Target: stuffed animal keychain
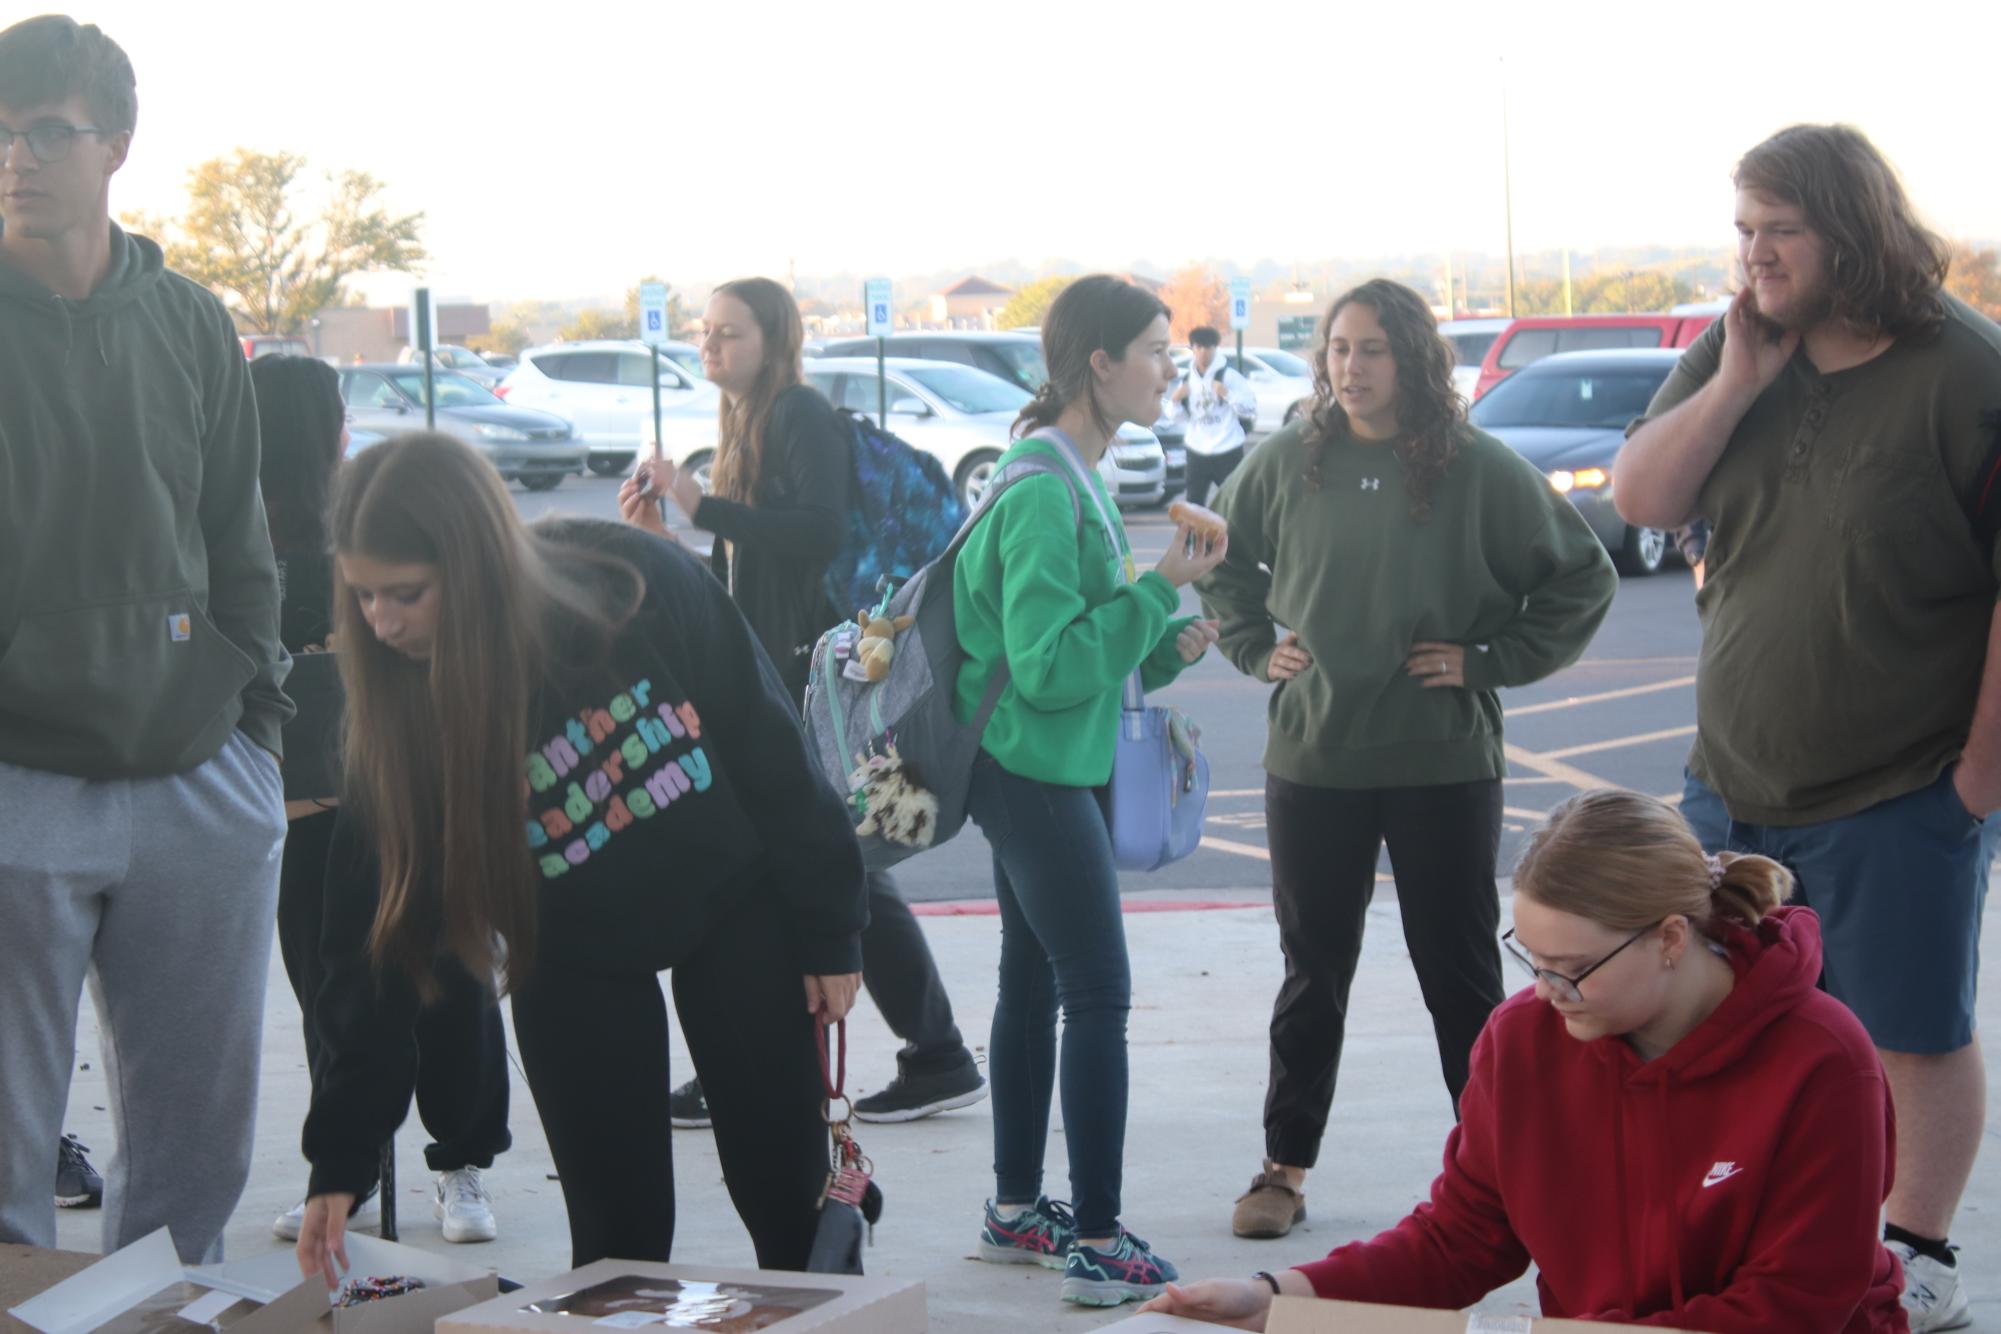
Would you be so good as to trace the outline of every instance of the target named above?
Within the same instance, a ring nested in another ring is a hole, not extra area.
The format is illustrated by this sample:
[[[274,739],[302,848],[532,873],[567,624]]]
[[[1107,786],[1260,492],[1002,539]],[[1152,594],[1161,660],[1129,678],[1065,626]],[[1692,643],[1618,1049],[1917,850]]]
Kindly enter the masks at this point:
[[[853,654],[843,672],[849,679],[877,683],[887,679],[894,656],[896,636],[914,624],[914,618],[908,614],[892,618],[863,611],[857,614],[856,623],[860,628],[860,636],[854,646]]]

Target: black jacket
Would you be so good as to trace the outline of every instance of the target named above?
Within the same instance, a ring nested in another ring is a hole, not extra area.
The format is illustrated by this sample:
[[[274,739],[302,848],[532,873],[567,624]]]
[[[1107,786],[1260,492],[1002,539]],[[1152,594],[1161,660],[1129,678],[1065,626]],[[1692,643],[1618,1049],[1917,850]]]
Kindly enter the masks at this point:
[[[827,400],[811,386],[800,385],[784,391],[774,402],[763,448],[762,479],[751,505],[705,496],[691,519],[716,537],[710,568],[724,581],[776,668],[796,708],[802,704],[812,648],[821,634],[856,611],[834,607],[824,588],[827,569],[848,536],[852,467],[851,448],[845,427]]]
[[[733,903],[751,895],[772,905],[802,976],[858,972],[867,910],[861,858],[843,802],[820,775],[807,750],[797,710],[725,591],[682,548],[626,525],[576,519],[543,530],[622,557],[639,567],[648,587],[641,609],[602,662],[573,665],[538,698],[524,776],[530,850],[543,886],[538,939],[542,969],[601,973],[657,972],[699,951],[712,923]],[[343,806],[329,853],[322,953],[327,971],[316,1007],[324,1060],[302,1139],[315,1194],[362,1189],[374,1179],[378,1147],[405,1115],[414,1085],[417,995],[401,974],[374,968],[365,945],[377,908],[379,875],[364,825],[353,806]]]

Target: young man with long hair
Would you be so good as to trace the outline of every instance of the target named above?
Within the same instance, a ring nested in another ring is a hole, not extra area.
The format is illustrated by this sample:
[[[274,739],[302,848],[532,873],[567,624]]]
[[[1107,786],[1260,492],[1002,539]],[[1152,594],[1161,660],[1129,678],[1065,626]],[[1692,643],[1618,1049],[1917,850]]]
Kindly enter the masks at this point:
[[[1898,1108],[1897,1183],[1886,1204],[1887,1234],[1906,1267],[1905,1299],[1915,1331],[1957,1328],[1970,1319],[1948,1233],[1983,1133],[1986,1081],[1973,1023],[1980,927],[2001,793],[2001,550],[1995,546],[1997,415],[2001,410],[2001,329],[1944,292],[1947,247],[1920,223],[1891,166],[1862,134],[1846,126],[1796,125],[1752,148],[1735,166],[1738,255],[1745,285],[1728,310],[1687,352],[1625,444],[1614,471],[1617,506],[1628,522],[1671,530],[1699,515],[1713,523],[1698,606],[1703,628],[1695,737],[1682,808],[1708,846],[1773,855],[1798,872],[1797,896],[1826,922],[1826,986],[1860,1017],[1880,1052]]]
[[[284,820],[279,762],[289,659],[279,642],[279,585],[258,487],[259,430],[246,365],[229,313],[212,293],[166,268],[160,246],[111,223],[109,186],[131,151],[137,113],[135,75],[126,54],[98,28],[49,14],[0,31],[0,364],[8,368],[0,400],[0,811],[0,1241],[55,1244],[51,1161],[69,1088],[80,995],[88,974],[101,1024],[117,1147],[105,1181],[103,1247],[112,1251],[167,1224],[184,1261],[213,1261],[250,1168],[265,990]]]
[[[1272,1011],[1264,1164],[1236,1205],[1231,1227],[1239,1237],[1278,1238],[1304,1217],[1303,1180],[1316,1161],[1335,1093],[1348,999],[1382,845],[1389,845],[1404,932],[1434,1027],[1446,1089],[1457,1106],[1474,1040],[1503,994],[1495,936],[1500,913],[1495,874],[1506,768],[1498,688],[1532,683],[1578,658],[1609,608],[1617,583],[1609,558],[1572,505],[1505,444],[1469,426],[1451,382],[1452,357],[1423,298],[1406,286],[1378,278],[1337,297],[1320,325],[1313,410],[1266,442],[1234,476],[1219,503],[1230,524],[1230,556],[1197,587],[1221,627],[1221,650],[1244,674],[1275,685],[1264,761],[1273,886],[1286,974]]]

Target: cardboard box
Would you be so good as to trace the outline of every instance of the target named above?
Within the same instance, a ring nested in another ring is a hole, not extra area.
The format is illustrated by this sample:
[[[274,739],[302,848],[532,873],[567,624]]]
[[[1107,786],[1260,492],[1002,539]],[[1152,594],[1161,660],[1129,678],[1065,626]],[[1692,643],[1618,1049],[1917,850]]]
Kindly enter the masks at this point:
[[[315,1334],[430,1334],[437,1318],[492,1298],[499,1292],[495,1273],[483,1266],[349,1231],[344,1242],[350,1266],[346,1277],[412,1276],[427,1283],[423,1290],[356,1306],[333,1308],[329,1321],[322,1321]],[[300,1279],[294,1251],[276,1250],[196,1272],[222,1276],[244,1292],[276,1294]],[[326,1291],[323,1278],[306,1280],[325,1305]],[[234,1327],[226,1334],[240,1334]]]
[[[725,1334],[771,1329],[783,1334],[923,1334],[928,1326],[923,1283],[866,1277],[718,1268],[704,1265],[604,1260],[439,1319],[435,1334],[601,1334],[604,1330],[643,1329],[660,1334],[689,1329]]]
[[[349,1235],[347,1249],[353,1277],[401,1275],[424,1279],[428,1287],[410,1294],[350,1308],[329,1309],[325,1282],[317,1276],[302,1279],[291,1250],[275,1250],[239,1261],[203,1267],[183,1267],[164,1228],[108,1257],[75,1257],[44,1251],[30,1261],[45,1272],[67,1269],[70,1275],[10,1309],[8,1330],[53,1334],[193,1334],[203,1329],[220,1334],[429,1334],[437,1317],[496,1295],[499,1283],[490,1271],[370,1237]],[[76,1259],[96,1261],[79,1269]]]
[[[1098,1334],[1199,1334],[1210,1334],[1233,1327],[1177,1316],[1158,1313],[1143,1313],[1099,1327]]]
[[[6,1315],[8,1311],[45,1291],[101,1259],[99,1254],[46,1249],[14,1243],[0,1244],[0,1331],[26,1329]]]
[[[230,1334],[296,1334],[325,1310],[324,1285],[319,1292],[296,1280],[283,1292],[252,1292],[212,1271],[182,1266],[166,1228],[161,1229],[72,1275],[9,1311],[12,1322],[41,1334],[192,1334],[197,1327]]]
[[[1581,1334],[1585,1331],[1627,1329],[1631,1326],[1562,1319],[1379,1305],[1281,1296],[1274,1300],[1265,1334]],[[1669,1330],[1666,1334],[1688,1334]]]

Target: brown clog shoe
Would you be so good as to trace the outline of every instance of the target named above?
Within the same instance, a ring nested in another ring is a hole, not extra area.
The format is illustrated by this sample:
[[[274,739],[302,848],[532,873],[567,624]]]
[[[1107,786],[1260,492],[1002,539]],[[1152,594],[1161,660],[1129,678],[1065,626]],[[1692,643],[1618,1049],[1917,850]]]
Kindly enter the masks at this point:
[[[1253,1180],[1248,1191],[1236,1201],[1232,1223],[1233,1232],[1238,1237],[1254,1239],[1272,1239],[1286,1236],[1294,1225],[1305,1219],[1304,1193],[1287,1185],[1284,1176],[1260,1172]]]

